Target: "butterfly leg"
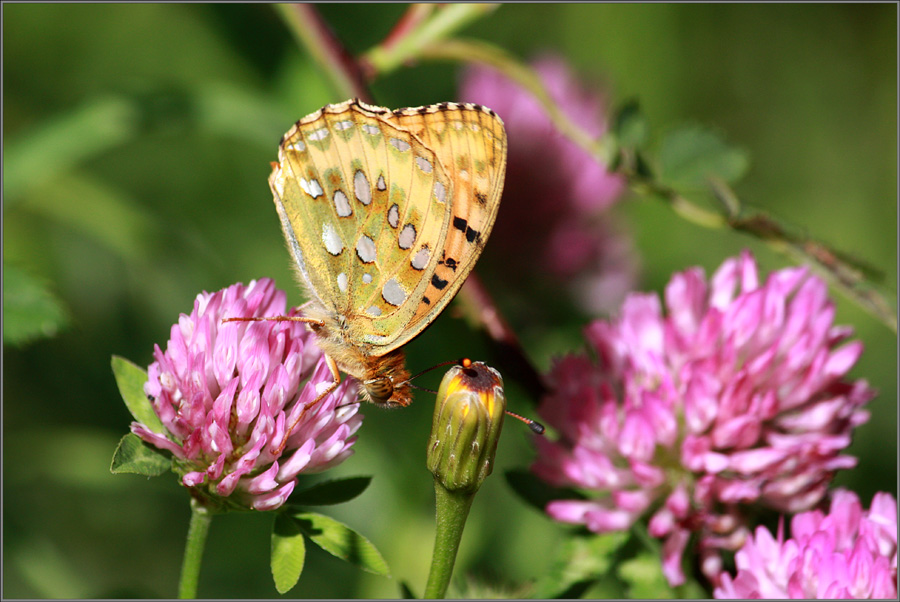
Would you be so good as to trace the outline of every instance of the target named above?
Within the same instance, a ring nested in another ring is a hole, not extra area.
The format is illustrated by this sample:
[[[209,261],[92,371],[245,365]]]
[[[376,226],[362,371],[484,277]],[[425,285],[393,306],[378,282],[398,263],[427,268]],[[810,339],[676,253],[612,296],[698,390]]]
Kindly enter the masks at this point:
[[[273,316],[269,317],[240,317],[224,318],[221,322],[252,321],[256,322],[261,321],[287,321],[300,322],[318,325],[320,326],[324,324],[321,320],[299,316]]]
[[[334,392],[340,383],[341,379],[339,370],[334,360],[329,355],[325,355],[324,358],[334,380],[323,390],[318,395],[313,401],[307,404],[285,432],[283,439],[275,453],[276,456],[280,455],[283,451],[292,432],[303,419],[306,413],[317,406],[324,398]]]
[[[313,409],[327,396],[336,390],[341,381],[340,373],[336,363],[331,356],[325,354],[324,358],[333,378],[332,382],[318,394],[316,398],[305,406],[297,417],[287,429],[279,446],[275,452],[276,457],[282,453],[292,432],[304,418],[307,412]],[[243,321],[287,321],[300,322],[320,326],[324,325],[322,321],[301,316],[271,316],[273,317],[225,318],[222,322]]]

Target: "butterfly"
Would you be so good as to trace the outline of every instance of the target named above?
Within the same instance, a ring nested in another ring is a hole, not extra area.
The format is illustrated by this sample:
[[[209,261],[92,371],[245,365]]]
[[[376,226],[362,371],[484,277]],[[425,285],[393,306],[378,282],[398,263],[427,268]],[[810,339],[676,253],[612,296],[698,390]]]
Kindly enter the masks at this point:
[[[324,397],[340,383],[340,370],[359,380],[361,398],[388,407],[407,406],[413,401],[402,346],[422,332],[448,305],[473,268],[484,247],[496,217],[504,181],[508,141],[502,121],[491,109],[474,104],[448,102],[421,107],[390,110],[353,99],[328,105],[298,121],[282,138],[269,181],[286,242],[309,300],[302,308],[303,318],[315,334],[335,380],[317,399]]]

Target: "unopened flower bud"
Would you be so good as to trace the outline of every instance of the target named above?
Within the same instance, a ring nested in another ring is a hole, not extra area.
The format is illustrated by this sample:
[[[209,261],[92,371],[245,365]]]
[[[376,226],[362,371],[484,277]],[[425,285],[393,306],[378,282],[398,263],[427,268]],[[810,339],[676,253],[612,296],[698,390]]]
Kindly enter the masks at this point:
[[[492,472],[497,443],[503,422],[506,403],[501,376],[497,371],[480,362],[471,363],[467,359],[463,364],[451,368],[444,377],[438,391],[427,455],[428,468],[445,488],[451,491],[477,491],[484,479]]]

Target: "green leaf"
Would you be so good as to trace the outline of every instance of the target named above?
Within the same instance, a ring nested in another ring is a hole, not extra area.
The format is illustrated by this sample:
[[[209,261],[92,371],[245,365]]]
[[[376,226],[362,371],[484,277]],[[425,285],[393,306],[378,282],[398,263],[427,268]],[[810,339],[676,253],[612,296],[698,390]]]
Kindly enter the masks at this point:
[[[128,262],[143,262],[154,253],[164,236],[159,220],[127,192],[103,180],[84,173],[59,174],[51,180],[43,181],[25,196],[25,205],[30,213],[37,214],[81,233],[119,255]]]
[[[621,563],[618,568],[619,577],[628,584],[627,596],[634,599],[641,599],[678,598],[678,592],[669,586],[662,572],[660,556],[649,551],[643,551],[632,558]]]
[[[136,435],[129,433],[121,439],[114,455],[110,469],[113,474],[138,474],[150,477],[160,475],[171,469],[172,463],[171,459],[156,449],[146,444]]]
[[[643,145],[647,138],[648,132],[648,128],[645,117],[640,110],[639,103],[635,98],[626,102],[618,111],[615,116],[613,123],[613,130],[618,140],[620,146],[631,148],[639,148]]]
[[[271,99],[271,95],[267,95],[251,87],[218,82],[202,83],[198,82],[195,87],[189,114],[197,120],[196,126],[191,125],[204,133],[259,145],[266,150],[270,147],[272,137],[279,137],[283,129],[283,113],[281,107]]]
[[[710,598],[710,593],[696,580],[689,577],[684,584],[675,588],[676,592],[676,597],[680,599],[706,599]]]
[[[297,583],[303,570],[305,559],[305,543],[303,534],[298,523],[294,518],[283,512],[279,512],[276,516],[273,528],[271,543],[271,569],[276,589],[280,594],[284,594],[293,588]]]
[[[3,271],[3,302],[4,324],[3,333],[4,343],[22,345],[35,339],[52,337],[68,323],[67,312],[61,302],[50,290],[46,283],[41,281],[18,267],[4,262]]]
[[[134,104],[124,97],[108,96],[92,99],[39,123],[30,130],[7,142],[4,163],[4,200],[8,208],[10,202],[16,202],[32,187],[45,183],[48,177],[47,160],[48,149],[53,149],[53,176],[63,173],[101,154],[120,146],[138,134],[139,115]]]
[[[720,136],[711,130],[700,126],[685,126],[669,133],[662,141],[657,158],[659,163],[659,177],[661,181],[675,188],[701,189],[707,187],[709,178],[714,177],[728,183],[734,183],[745,174],[749,166],[749,156],[742,150],[728,146]]]
[[[367,488],[371,481],[371,477],[351,477],[322,482],[299,492],[294,492],[291,497],[291,506],[331,505],[346,502],[358,496]]]
[[[306,536],[326,551],[335,556],[358,566],[367,572],[390,577],[389,569],[384,559],[371,542],[349,527],[327,516],[316,513],[297,513],[293,516]]]
[[[449,589],[449,594],[445,597],[449,598],[471,600],[504,600],[532,598],[533,585],[529,583],[518,584],[510,582],[499,583],[495,577],[480,577],[472,574],[466,576],[464,581],[457,579]]]
[[[167,431],[154,411],[151,403],[144,392],[143,386],[147,382],[148,378],[146,371],[128,360],[119,356],[113,355],[112,360],[112,369],[121,395],[127,407],[134,418],[153,432],[166,435]]]
[[[537,583],[534,598],[568,598],[577,597],[592,586],[595,581],[607,579],[622,547],[631,537],[627,531],[600,535],[574,536],[565,541],[556,561],[550,567],[546,574],[541,577]]]
[[[551,501],[562,499],[586,499],[584,495],[572,489],[552,487],[527,470],[517,469],[508,471],[504,474],[508,484],[523,500],[543,513],[547,504]]]
[[[399,584],[401,599],[419,599],[413,592],[409,584],[405,581],[400,581]]]

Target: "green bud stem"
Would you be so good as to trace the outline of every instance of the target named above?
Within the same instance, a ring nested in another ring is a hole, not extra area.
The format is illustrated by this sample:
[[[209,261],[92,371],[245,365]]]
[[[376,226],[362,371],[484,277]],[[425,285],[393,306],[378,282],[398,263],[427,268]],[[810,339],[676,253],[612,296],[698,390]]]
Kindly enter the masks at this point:
[[[432,427],[427,450],[427,466],[434,476],[436,500],[436,529],[433,555],[424,598],[442,598],[446,595],[466,520],[475,494],[487,476],[492,472],[498,440],[502,427],[506,403],[501,375],[496,371],[480,362],[465,362],[448,370],[438,390]]]
[[[178,594],[180,599],[193,599],[197,597],[200,568],[213,512],[192,498],[191,503],[191,517],[182,566]]]
[[[451,578],[462,534],[469,511],[476,492],[460,490],[451,491],[444,487],[438,478],[434,479],[436,499],[436,530],[432,561],[424,595],[424,599],[441,599],[445,597]]]

